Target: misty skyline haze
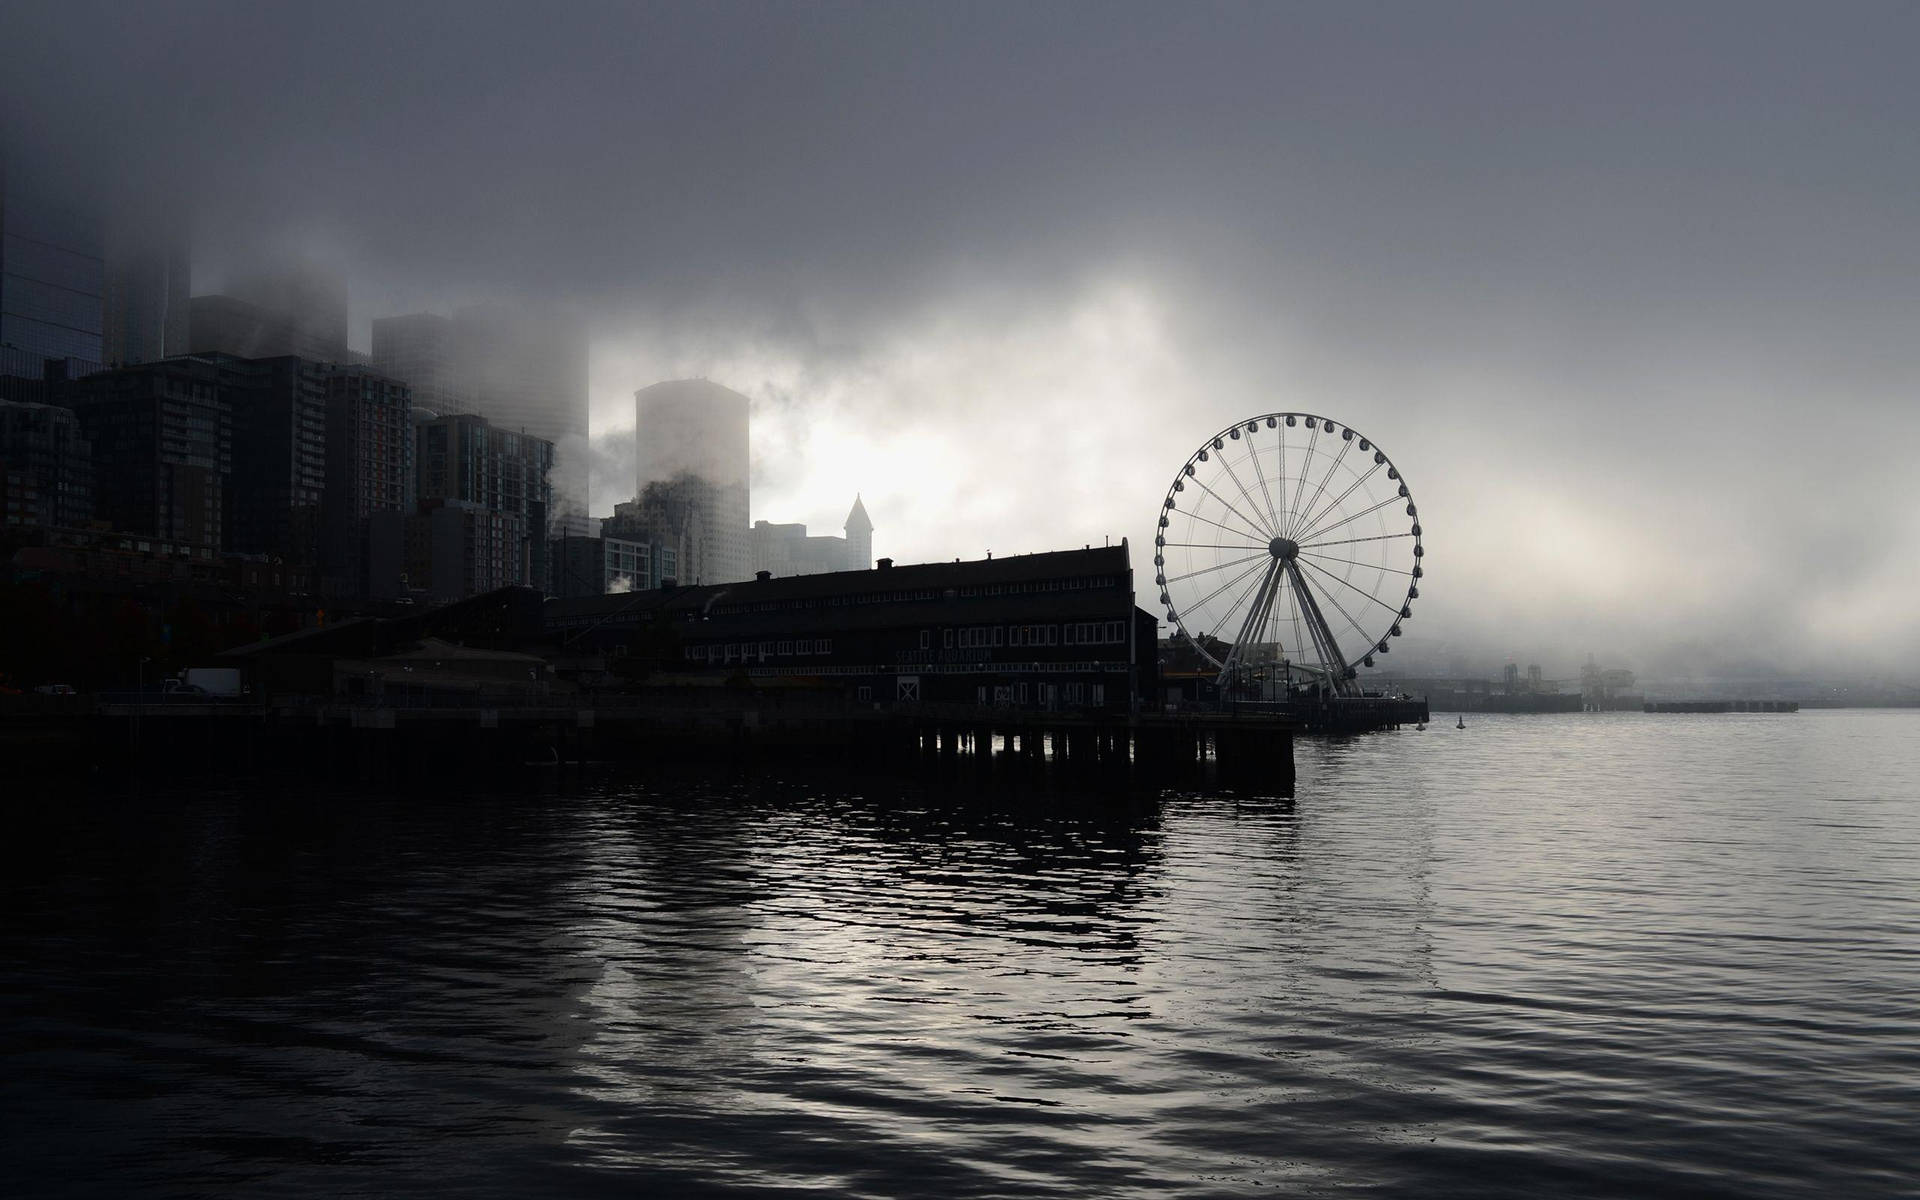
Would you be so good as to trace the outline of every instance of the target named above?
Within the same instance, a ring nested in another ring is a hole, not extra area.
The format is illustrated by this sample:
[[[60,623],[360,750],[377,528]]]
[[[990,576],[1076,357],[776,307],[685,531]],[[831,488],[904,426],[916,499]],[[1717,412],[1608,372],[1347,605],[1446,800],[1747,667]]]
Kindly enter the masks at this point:
[[[22,146],[189,205],[196,294],[288,252],[329,262],[352,287],[351,344],[365,350],[373,317],[516,300],[571,308],[591,335],[592,513],[632,495],[634,391],[663,380],[706,377],[752,399],[753,517],[835,529],[856,490],[875,518],[877,551],[905,562],[1013,554],[1130,538],[1141,577],[1158,499],[1188,452],[1230,422],[1277,410],[1324,414],[1377,440],[1403,469],[1426,526],[1428,581],[1388,667],[1537,661],[1564,678],[1588,655],[1646,672],[1758,670],[1913,679],[1920,643],[1910,601],[1920,517],[1903,490],[1919,442],[1920,223],[1912,7],[1666,6],[889,6],[129,5],[35,2],[8,6],[7,134]]]

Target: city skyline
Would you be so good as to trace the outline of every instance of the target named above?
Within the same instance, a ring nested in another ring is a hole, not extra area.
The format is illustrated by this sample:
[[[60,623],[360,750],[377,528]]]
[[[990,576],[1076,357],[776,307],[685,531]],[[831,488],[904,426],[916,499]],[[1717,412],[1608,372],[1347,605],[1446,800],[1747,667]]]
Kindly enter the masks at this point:
[[[1898,494],[1898,447],[1915,441],[1911,205],[1920,173],[1905,139],[1920,100],[1897,51],[1918,33],[1911,11],[1865,7],[1845,20],[1803,10],[1701,4],[1608,21],[1487,5],[1350,14],[1313,6],[1259,10],[1066,5],[1010,14],[904,7],[884,21],[789,10],[686,9],[655,25],[616,11],[542,16],[490,4],[396,14],[349,2],[319,31],[271,10],[242,30],[201,4],[77,22],[74,5],[17,5],[16,28],[42,48],[5,82],[15,130],[92,162],[117,161],[194,202],[195,276],[213,290],[271,251],[328,259],[353,283],[352,346],[365,346],[370,318],[492,301],[573,306],[592,345],[587,460],[596,479],[626,478],[632,390],[658,380],[708,376],[753,401],[755,517],[830,523],[854,484],[886,518],[888,548],[905,561],[1146,538],[1158,499],[1185,455],[1232,422],[1271,412],[1323,413],[1390,447],[1427,514],[1433,584],[1400,652],[1530,661],[1554,652],[1863,673],[1920,666],[1904,581],[1920,532]],[[201,80],[190,112],[151,102],[213,46],[227,69]],[[1779,546],[1794,552],[1796,586],[1778,586]]]

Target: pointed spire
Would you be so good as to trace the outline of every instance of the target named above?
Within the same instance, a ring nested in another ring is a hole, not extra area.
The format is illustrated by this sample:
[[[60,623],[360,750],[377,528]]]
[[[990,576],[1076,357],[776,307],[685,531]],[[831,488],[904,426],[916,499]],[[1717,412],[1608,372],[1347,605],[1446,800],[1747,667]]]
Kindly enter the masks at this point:
[[[848,531],[871,532],[873,527],[858,492],[855,502],[844,524],[844,529]]]

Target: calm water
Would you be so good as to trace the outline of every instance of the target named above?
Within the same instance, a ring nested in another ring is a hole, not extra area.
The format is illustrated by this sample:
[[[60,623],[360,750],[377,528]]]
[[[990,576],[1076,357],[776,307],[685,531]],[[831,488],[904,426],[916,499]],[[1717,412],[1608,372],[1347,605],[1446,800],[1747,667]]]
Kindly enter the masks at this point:
[[[1129,805],[951,798],[795,784],[673,786],[608,779],[561,791],[421,799],[273,791],[105,802],[6,800],[0,1169],[9,1193],[828,1195],[858,1196],[1493,1195],[1915,1195],[1920,1175],[1920,712],[1808,712],[1793,716],[1499,718],[1301,748],[1294,802],[1181,795]]]

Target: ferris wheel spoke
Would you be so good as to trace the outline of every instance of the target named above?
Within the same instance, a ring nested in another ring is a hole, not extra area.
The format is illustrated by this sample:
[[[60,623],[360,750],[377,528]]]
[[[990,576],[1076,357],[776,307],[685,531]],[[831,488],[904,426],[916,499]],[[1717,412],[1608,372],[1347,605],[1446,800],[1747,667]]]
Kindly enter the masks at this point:
[[[1287,478],[1286,471],[1286,433],[1287,425],[1283,417],[1278,424],[1278,436],[1276,452],[1276,474],[1277,492],[1281,505],[1285,503]]]
[[[1322,520],[1329,514],[1337,510],[1353,492],[1362,486],[1384,464],[1376,462],[1339,496],[1324,507],[1318,510],[1306,524],[1307,529]]]
[[[1403,498],[1396,495],[1390,497],[1340,520],[1324,527],[1307,530],[1294,539],[1302,544],[1308,544],[1305,539],[1311,537],[1317,537],[1340,528],[1376,511],[1401,502]]]
[[[1308,499],[1305,507],[1299,511],[1296,529],[1308,529],[1311,523],[1306,514],[1314,510],[1347,453],[1351,450],[1353,443],[1349,440],[1343,440],[1340,451],[1334,458],[1316,489],[1314,496]]]
[[[1301,656],[1301,665],[1307,672],[1331,679],[1333,667],[1324,649],[1319,642],[1314,632],[1313,618],[1306,613],[1299,587],[1296,583],[1288,589],[1295,634],[1295,645]]]
[[[1235,545],[1221,544],[1170,542],[1159,543],[1159,545],[1166,547],[1223,549],[1232,550],[1246,550],[1258,545],[1258,542],[1250,541]]]
[[[1317,559],[1324,562],[1343,563],[1368,569],[1389,572],[1405,576],[1411,576],[1411,572],[1406,570],[1373,563],[1325,555],[1310,554],[1304,549],[1298,552],[1299,556]]]
[[[1260,504],[1247,489],[1234,470],[1224,451],[1219,458],[1220,464],[1226,471],[1246,501],[1248,507],[1254,511],[1257,517],[1260,512]],[[1269,536],[1279,536],[1279,531],[1277,527],[1261,526],[1269,529]]]
[[[1251,434],[1247,440],[1249,450],[1249,458],[1254,468],[1261,495],[1272,523],[1272,527],[1278,530],[1280,525],[1277,511],[1274,509],[1272,492],[1268,485],[1260,462],[1258,449]]]
[[[1342,584],[1349,589],[1366,598],[1397,616],[1399,611],[1398,607],[1381,600],[1371,592],[1361,588],[1340,576],[1309,561],[1305,565]]]
[[[1263,544],[1270,540],[1260,535],[1250,535],[1244,531],[1227,526],[1193,512],[1187,512],[1185,515],[1194,520],[1202,522],[1231,535],[1248,539],[1246,544],[1250,546]]]
[[[1413,537],[1411,532],[1400,533],[1353,538],[1324,542],[1301,543],[1302,551],[1311,548],[1321,548],[1325,547]]]
[[[1269,557],[1265,551],[1261,551],[1253,555],[1203,568],[1181,575],[1167,578],[1166,583],[1171,584],[1243,564],[1256,558]]]
[[[1246,523],[1249,529],[1254,532],[1257,539],[1266,540],[1276,536],[1272,533],[1264,531],[1264,527],[1257,521],[1249,519],[1231,503],[1217,493],[1208,484],[1194,476],[1193,482],[1215,499],[1225,508]],[[1233,474],[1229,467],[1229,475]],[[1223,458],[1221,463],[1225,465]]]
[[[1189,605],[1183,606],[1185,611],[1197,614],[1205,611],[1205,606],[1221,594],[1257,575],[1263,568],[1256,563],[1241,574],[1221,584],[1205,596]]]
[[[1294,501],[1289,510],[1290,517],[1301,512],[1301,501],[1304,495],[1304,488],[1310,471],[1313,454],[1318,440],[1319,426],[1316,422],[1310,424],[1311,433],[1310,440],[1303,459],[1300,474],[1296,484]]]
[[[1269,559],[1269,566],[1255,579],[1248,582],[1235,597],[1223,615],[1225,620],[1231,621],[1235,613],[1239,613],[1246,604],[1250,595],[1258,588],[1263,591],[1271,578],[1276,560]],[[1242,627],[1235,631],[1236,640],[1247,632],[1243,622]],[[1230,657],[1238,647],[1230,647]]]
[[[1372,643],[1365,628],[1358,623],[1344,608],[1333,593],[1323,592],[1324,597],[1340,614],[1352,630],[1371,648]],[[1337,641],[1335,646],[1337,654]]]
[[[1297,591],[1291,584],[1290,579],[1287,591],[1294,636],[1294,648],[1296,653],[1306,650],[1306,638],[1301,625],[1301,617]]]

